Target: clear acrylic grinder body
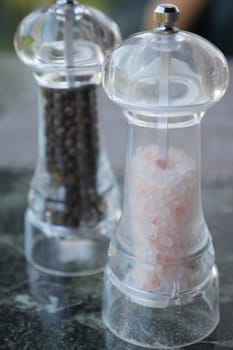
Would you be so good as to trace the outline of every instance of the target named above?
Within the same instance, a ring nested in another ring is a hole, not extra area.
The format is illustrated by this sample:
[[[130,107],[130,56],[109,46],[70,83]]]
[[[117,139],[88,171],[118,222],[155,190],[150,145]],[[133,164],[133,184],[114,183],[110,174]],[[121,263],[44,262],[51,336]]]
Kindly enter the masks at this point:
[[[228,67],[224,56],[217,48],[199,36],[179,30],[173,26],[179,15],[178,9],[171,4],[157,7],[155,14],[159,26],[152,32],[143,32],[129,38],[107,56],[104,64],[103,85],[109,97],[124,109],[128,122],[128,146],[124,189],[123,212],[119,226],[110,244],[108,261],[105,276],[105,283],[103,317],[106,326],[119,337],[131,343],[151,348],[169,348],[185,346],[197,342],[211,333],[219,322],[218,276],[212,240],[203,215],[201,200],[200,167],[200,122],[206,110],[218,101],[224,94],[228,85]]]
[[[39,107],[39,153],[37,165],[29,193],[28,208],[25,218],[25,250],[27,258],[36,268],[48,273],[65,276],[86,275],[101,271],[105,264],[109,239],[116,226],[120,213],[120,206],[117,185],[104,150],[101,144],[98,122],[97,89],[101,82],[101,70],[105,52],[120,41],[120,33],[116,24],[101,12],[93,8],[84,6],[74,1],[58,0],[56,4],[32,12],[21,22],[15,36],[15,49],[20,59],[33,70],[38,85]]]

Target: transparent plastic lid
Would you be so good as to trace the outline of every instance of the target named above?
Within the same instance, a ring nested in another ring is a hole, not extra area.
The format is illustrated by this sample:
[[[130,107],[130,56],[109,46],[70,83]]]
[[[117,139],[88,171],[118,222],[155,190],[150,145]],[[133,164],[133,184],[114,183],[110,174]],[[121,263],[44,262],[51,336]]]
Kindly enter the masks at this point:
[[[107,56],[104,65],[103,84],[106,91],[110,98],[125,109],[149,114],[166,110],[191,110],[202,111],[206,109],[211,105],[219,100],[224,94],[228,85],[229,76],[227,63],[223,53],[209,42],[201,37],[188,32],[180,31],[169,23],[159,23],[158,27],[153,31],[139,33],[131,37],[123,43]],[[160,19],[162,15],[157,13],[157,17]]]
[[[117,25],[108,17],[101,12],[94,8],[82,5],[73,0],[58,0],[56,4],[48,7],[37,10],[28,15],[20,24],[15,36],[15,46],[17,54],[23,62],[36,70],[47,71],[69,69],[83,69],[89,68],[89,70],[100,71],[104,58],[105,51],[113,46],[120,41],[121,36]]]

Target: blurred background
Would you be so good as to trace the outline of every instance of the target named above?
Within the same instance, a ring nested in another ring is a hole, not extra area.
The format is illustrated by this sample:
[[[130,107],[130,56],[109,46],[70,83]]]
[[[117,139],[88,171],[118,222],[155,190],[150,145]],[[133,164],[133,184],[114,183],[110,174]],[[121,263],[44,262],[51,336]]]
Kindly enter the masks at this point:
[[[122,0],[112,1],[114,0],[83,0],[81,3],[96,7],[103,11],[115,19],[120,26],[124,37],[140,29],[142,21],[142,15],[150,1],[148,0],[141,0],[137,1],[131,0],[126,1]],[[55,3],[55,1],[49,0],[1,0],[1,10],[0,15],[1,19],[0,24],[0,41],[1,49],[5,49],[9,50],[12,49],[12,42],[14,33],[20,20],[33,10],[37,8]]]
[[[34,9],[54,3],[56,1],[46,0],[1,0],[0,11],[0,152],[0,169],[32,170],[35,166],[37,157],[37,109],[36,86],[30,70],[22,64],[16,56],[13,47],[13,37],[19,22]],[[232,105],[231,96],[233,89],[231,81],[230,88],[222,101],[207,113],[207,117],[203,120],[203,178],[207,181],[231,178],[233,173],[233,120],[231,115]],[[179,26],[183,29],[191,30],[206,37],[222,49],[227,56],[231,67],[231,56],[233,52],[233,42],[229,34],[233,28],[233,5],[227,0],[220,1],[214,0],[191,0],[187,1],[179,0],[171,1],[177,4],[181,9],[182,14]],[[135,32],[153,27],[153,8],[162,1],[142,0],[83,0],[82,3],[96,7],[113,17],[120,27],[124,38]],[[123,173],[126,141],[126,123],[120,110],[108,101],[104,94],[100,95],[100,125],[105,136],[108,152],[114,168],[119,173]],[[108,131],[114,129],[114,133]]]

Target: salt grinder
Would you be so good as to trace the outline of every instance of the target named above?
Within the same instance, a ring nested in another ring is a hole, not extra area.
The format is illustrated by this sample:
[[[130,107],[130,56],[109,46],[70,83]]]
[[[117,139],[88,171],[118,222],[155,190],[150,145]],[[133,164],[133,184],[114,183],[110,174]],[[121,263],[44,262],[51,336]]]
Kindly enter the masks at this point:
[[[58,0],[56,4],[32,12],[20,24],[15,37],[15,49],[20,59],[33,70],[38,87],[39,103],[39,155],[36,170],[31,184],[25,221],[25,250],[27,258],[35,267],[44,272],[64,276],[88,275],[101,271],[106,261],[109,238],[119,218],[120,212],[117,186],[101,143],[98,126],[97,89],[101,81],[101,68],[106,50],[113,47],[120,39],[120,33],[116,24],[101,12],[91,7],[84,6],[73,0]]]
[[[199,36],[180,30],[174,26],[179,17],[179,10],[173,5],[159,5],[154,12],[157,26],[153,31],[136,34],[124,42],[105,58],[103,84],[109,97],[124,109],[125,116],[128,120],[128,146],[125,176],[123,211],[119,226],[110,244],[109,257],[105,274],[105,284],[103,318],[106,325],[115,335],[130,343],[150,348],[167,348],[180,347],[200,341],[214,330],[219,321],[218,276],[212,240],[203,215],[201,200],[200,171],[200,123],[207,109],[219,101],[226,91],[228,83],[228,67],[224,56],[215,46]]]

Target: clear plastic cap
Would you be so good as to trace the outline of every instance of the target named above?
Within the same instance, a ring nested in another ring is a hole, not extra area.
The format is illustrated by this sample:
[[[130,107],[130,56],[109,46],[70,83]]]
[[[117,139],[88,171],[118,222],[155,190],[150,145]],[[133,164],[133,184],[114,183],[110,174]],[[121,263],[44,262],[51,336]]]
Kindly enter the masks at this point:
[[[178,111],[204,111],[219,100],[224,94],[228,85],[229,75],[227,62],[222,52],[208,41],[199,36],[188,32],[180,31],[173,24],[179,17],[178,9],[171,5],[159,5],[155,11],[155,19],[157,23],[157,28],[150,32],[142,32],[130,37],[106,57],[103,70],[103,85],[110,98],[122,107],[130,111],[150,115],[163,111],[171,112]]]
[[[35,11],[28,15],[20,24],[16,33],[14,42],[16,51],[19,57],[26,65],[30,66],[37,71],[53,71],[78,69],[82,69],[95,72],[100,71],[104,58],[104,54],[107,49],[111,48],[120,41],[121,37],[118,27],[111,19],[98,10],[88,6],[84,6],[73,0],[58,0],[56,4]]]

